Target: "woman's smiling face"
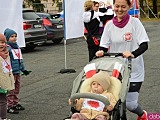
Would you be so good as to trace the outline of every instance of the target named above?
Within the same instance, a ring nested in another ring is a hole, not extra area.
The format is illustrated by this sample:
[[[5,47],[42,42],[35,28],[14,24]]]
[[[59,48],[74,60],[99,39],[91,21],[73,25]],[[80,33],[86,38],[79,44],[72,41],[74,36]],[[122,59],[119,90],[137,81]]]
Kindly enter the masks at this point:
[[[2,52],[6,47],[6,43],[5,42],[0,40],[0,52]]]
[[[118,21],[121,21],[126,14],[127,14],[129,9],[130,9],[131,5],[132,4],[128,4],[127,0],[115,0],[114,7],[114,11],[117,17]]]

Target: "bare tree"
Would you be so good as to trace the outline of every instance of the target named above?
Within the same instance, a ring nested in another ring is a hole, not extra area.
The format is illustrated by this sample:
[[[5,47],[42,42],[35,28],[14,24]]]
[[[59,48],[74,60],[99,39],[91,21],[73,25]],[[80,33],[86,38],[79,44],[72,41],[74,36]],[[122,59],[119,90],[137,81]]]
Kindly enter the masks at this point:
[[[59,11],[62,11],[62,1],[58,0],[52,0],[53,2],[53,4],[57,4],[57,6],[59,9]]]

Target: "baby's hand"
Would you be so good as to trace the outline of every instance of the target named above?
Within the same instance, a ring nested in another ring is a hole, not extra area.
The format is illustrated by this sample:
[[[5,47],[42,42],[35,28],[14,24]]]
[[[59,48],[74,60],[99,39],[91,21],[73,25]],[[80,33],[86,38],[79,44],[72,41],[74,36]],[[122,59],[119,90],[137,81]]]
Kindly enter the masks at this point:
[[[72,102],[69,98],[68,103],[70,106],[72,103]],[[76,104],[78,99],[75,99],[74,104]]]
[[[113,106],[111,105],[110,104],[107,108],[108,111],[112,111],[113,110]]]

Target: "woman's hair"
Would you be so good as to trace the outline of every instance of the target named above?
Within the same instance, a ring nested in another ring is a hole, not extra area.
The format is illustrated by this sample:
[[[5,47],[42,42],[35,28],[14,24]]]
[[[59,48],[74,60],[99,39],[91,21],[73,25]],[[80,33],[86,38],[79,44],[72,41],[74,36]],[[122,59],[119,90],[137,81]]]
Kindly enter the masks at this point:
[[[126,0],[128,5],[131,6],[132,4],[132,0]],[[116,0],[113,0],[113,4],[114,4]]]
[[[84,9],[85,11],[92,10],[93,4],[94,6],[93,1],[86,1],[84,4]]]
[[[94,7],[97,3],[99,6],[99,2],[95,1],[93,1]]]

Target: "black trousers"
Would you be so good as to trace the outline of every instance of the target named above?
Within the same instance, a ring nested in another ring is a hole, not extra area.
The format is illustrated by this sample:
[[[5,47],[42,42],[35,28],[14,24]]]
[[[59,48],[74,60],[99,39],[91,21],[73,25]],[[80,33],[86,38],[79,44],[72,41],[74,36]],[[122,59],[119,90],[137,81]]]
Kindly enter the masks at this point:
[[[0,118],[5,119],[6,119],[7,113],[7,99],[6,94],[4,94],[0,93]]]
[[[99,46],[91,46],[93,47],[89,46],[88,48],[89,56],[89,62],[95,57],[95,53],[99,50]]]

